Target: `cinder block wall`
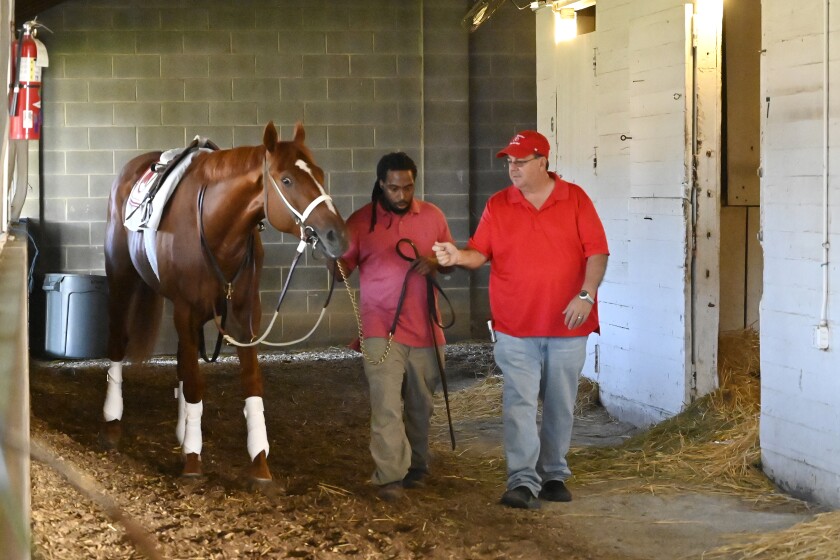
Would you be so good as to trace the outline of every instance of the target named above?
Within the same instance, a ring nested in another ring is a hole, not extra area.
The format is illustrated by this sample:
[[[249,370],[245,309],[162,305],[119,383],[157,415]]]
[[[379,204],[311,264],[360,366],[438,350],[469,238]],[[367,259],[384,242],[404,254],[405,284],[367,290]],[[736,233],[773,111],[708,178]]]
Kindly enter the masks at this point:
[[[537,128],[536,63],[535,17],[530,9],[520,11],[510,2],[505,2],[488,21],[483,24],[471,35],[470,49],[470,179],[469,216],[471,233],[475,230],[487,199],[496,192],[511,184],[504,160],[495,157],[499,149],[503,148],[518,130]],[[487,340],[488,334],[486,323],[491,317],[488,298],[489,265],[471,273],[471,326],[473,337]]]
[[[154,0],[141,1],[69,0],[38,16],[54,32],[41,35],[51,57],[44,81],[44,127],[40,151],[40,167],[33,162],[33,191],[24,212],[37,220],[41,253],[38,272],[104,274],[103,244],[107,200],[113,178],[123,164],[138,153],[184,145],[197,134],[211,138],[222,147],[259,144],[266,121],[273,120],[287,137],[298,120],[305,124],[308,144],[327,174],[326,186],[345,217],[369,200],[377,160],[386,152],[405,149],[421,167],[417,193],[444,209],[456,239],[465,242],[478,216],[470,213],[472,152],[470,127],[501,117],[498,108],[490,115],[472,115],[471,96],[492,94],[477,90],[468,72],[475,58],[468,45],[477,38],[459,26],[470,3],[441,0],[347,2],[339,5],[296,0],[226,2],[213,0],[199,4]],[[309,258],[294,276],[282,321],[269,340],[288,340],[300,336],[313,326],[326,295],[329,278],[321,262]],[[265,325],[294,253],[295,241],[268,230],[263,234],[267,257],[262,281]],[[356,330],[349,299],[342,291],[333,296],[327,318],[306,346],[344,345]],[[448,335],[450,342],[470,337],[471,275],[458,271],[443,280],[459,319]],[[510,73],[497,64],[483,73],[495,72],[496,82],[478,84],[482,90],[512,89]],[[176,338],[167,316],[158,349],[160,353],[174,352]],[[533,32],[533,14],[513,12],[518,38]],[[488,143],[502,144],[516,127],[512,126]],[[535,119],[535,94],[531,98],[524,121]],[[494,46],[497,60],[519,56]],[[533,51],[522,72],[533,71]],[[495,33],[507,37],[511,29],[502,26]],[[494,45],[491,37],[479,53]]]

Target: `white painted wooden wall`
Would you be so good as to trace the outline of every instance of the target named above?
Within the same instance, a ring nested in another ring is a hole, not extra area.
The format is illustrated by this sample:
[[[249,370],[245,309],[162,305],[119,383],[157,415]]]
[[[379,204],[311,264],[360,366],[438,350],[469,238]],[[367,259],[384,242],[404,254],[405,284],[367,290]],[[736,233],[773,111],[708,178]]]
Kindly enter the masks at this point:
[[[599,294],[602,335],[590,337],[590,354],[584,374],[599,382],[602,402],[614,416],[643,426],[679,413],[698,391],[692,360],[689,225],[689,172],[686,148],[689,107],[686,95],[690,66],[685,54],[690,35],[686,25],[684,2],[677,0],[638,1],[599,0],[597,4],[597,31],[555,46],[551,31],[553,20],[550,9],[537,12],[537,57],[538,127],[555,143],[557,172],[582,186],[593,199],[607,231],[611,253],[607,274]],[[705,372],[700,375],[700,394],[714,388],[716,347],[713,343]],[[716,341],[716,321],[711,336]]]
[[[840,503],[840,341],[840,264],[840,152],[837,147],[840,110],[840,4],[831,2],[829,45],[829,135],[830,141],[828,193],[829,222],[828,305],[829,349],[820,351],[813,346],[813,331],[821,316],[823,289],[823,219],[825,186],[823,180],[823,108],[824,32],[823,1],[791,3],[779,0],[762,1],[762,76],[763,124],[761,198],[764,263],[764,291],[760,308],[761,377],[762,381],[760,432],[763,466],[768,475],[788,491],[838,507]]]

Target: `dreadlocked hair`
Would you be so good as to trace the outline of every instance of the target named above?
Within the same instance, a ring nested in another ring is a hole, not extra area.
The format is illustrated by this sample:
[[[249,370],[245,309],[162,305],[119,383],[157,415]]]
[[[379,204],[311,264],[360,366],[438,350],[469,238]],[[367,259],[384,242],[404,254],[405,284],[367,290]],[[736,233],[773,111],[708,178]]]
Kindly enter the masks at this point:
[[[404,152],[393,152],[383,156],[379,161],[377,165],[377,178],[374,184],[371,195],[372,209],[371,215],[370,232],[373,232],[377,221],[377,206],[380,202],[384,193],[381,184],[385,182],[389,171],[410,171],[415,179],[417,175],[417,168],[415,162]]]

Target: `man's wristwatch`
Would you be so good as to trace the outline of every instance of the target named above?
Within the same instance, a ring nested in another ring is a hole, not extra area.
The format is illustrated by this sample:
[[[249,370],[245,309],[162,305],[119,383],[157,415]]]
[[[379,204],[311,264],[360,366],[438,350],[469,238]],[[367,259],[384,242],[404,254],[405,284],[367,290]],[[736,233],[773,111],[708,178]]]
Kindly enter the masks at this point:
[[[579,293],[578,297],[583,300],[588,301],[592,306],[595,303],[594,298],[590,295],[588,291],[584,290],[583,290]]]

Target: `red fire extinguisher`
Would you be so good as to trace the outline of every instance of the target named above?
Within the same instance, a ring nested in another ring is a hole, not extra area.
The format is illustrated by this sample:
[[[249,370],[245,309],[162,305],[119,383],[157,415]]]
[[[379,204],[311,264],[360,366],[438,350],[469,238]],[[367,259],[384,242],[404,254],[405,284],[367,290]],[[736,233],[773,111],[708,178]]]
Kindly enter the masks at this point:
[[[12,42],[12,75],[13,81],[11,85],[9,115],[10,113],[10,138],[14,140],[39,140],[42,122],[40,89],[42,68],[48,66],[47,52],[43,43],[35,38],[38,27],[44,27],[33,20],[23,24],[18,39]]]

